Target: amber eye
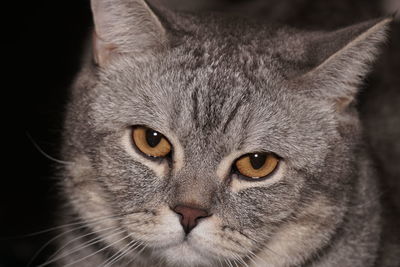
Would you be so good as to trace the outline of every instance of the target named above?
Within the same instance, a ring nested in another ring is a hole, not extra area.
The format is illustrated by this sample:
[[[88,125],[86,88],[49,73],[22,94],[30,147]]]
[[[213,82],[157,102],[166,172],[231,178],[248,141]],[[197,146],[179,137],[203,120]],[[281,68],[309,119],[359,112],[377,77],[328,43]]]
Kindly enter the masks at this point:
[[[134,127],[132,135],[133,141],[138,150],[149,156],[154,157],[164,157],[168,155],[171,151],[171,145],[167,139],[160,133],[156,131],[146,127]]]
[[[248,154],[238,159],[235,164],[236,168],[239,173],[247,178],[256,179],[262,178],[272,173],[276,168],[278,166],[279,160],[277,156],[271,153],[251,153],[253,154]]]

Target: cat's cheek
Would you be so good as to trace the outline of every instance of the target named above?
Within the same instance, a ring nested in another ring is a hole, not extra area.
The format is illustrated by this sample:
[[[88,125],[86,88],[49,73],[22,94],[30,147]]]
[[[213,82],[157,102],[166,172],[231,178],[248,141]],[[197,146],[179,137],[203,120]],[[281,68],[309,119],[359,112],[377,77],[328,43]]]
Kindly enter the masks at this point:
[[[231,253],[234,251],[238,252],[242,250],[242,247],[251,248],[252,244],[249,240],[245,240],[239,233],[232,228],[226,227],[222,227],[223,224],[221,219],[217,216],[213,216],[208,219],[203,221],[194,229],[188,239],[188,244],[205,255],[213,255],[217,257],[223,256],[228,258],[231,257]]]
[[[315,201],[297,214],[296,220],[288,222],[281,226],[271,238],[267,244],[268,249],[265,249],[259,252],[259,256],[256,260],[257,264],[261,264],[267,260],[271,263],[271,266],[300,266],[306,255],[310,255],[322,247],[328,244],[336,230],[336,227],[340,224],[344,217],[345,211],[337,208],[334,203],[330,202],[327,198],[321,196],[313,200]]]
[[[128,226],[128,229],[134,234],[137,239],[145,241],[149,247],[158,248],[164,248],[177,245],[183,242],[184,238],[184,232],[182,227],[179,221],[179,216],[171,211],[166,205],[157,211],[155,216],[149,220],[150,223],[139,228],[135,225]]]

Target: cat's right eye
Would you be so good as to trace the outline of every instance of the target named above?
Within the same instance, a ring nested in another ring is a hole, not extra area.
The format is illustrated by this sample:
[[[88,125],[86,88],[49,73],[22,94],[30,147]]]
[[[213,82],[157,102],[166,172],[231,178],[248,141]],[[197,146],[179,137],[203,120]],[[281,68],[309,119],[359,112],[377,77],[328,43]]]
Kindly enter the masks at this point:
[[[171,153],[172,147],[171,145],[164,135],[154,130],[147,127],[141,126],[137,126],[139,127],[134,127],[132,131],[132,135],[133,143],[139,151],[150,157],[160,158],[161,157],[165,157]]]
[[[238,159],[235,163],[235,167],[238,173],[244,177],[252,180],[256,180],[264,178],[269,176],[277,167],[279,162],[279,158],[275,154],[271,153],[252,153],[244,156]]]

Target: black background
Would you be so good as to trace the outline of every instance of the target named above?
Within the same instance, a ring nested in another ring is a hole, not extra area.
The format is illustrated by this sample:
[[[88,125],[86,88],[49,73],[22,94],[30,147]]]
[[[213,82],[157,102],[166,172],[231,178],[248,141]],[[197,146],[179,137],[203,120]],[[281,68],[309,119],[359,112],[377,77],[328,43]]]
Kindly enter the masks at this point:
[[[54,235],[54,233],[36,235],[29,237],[23,235],[45,229],[55,225],[54,215],[57,211],[57,190],[53,174],[57,164],[44,157],[29,140],[28,135],[47,153],[54,157],[58,157],[59,138],[62,128],[62,114],[68,94],[68,89],[78,69],[84,43],[92,27],[89,0],[43,0],[41,1],[17,1],[10,7],[2,5],[1,10],[3,22],[1,27],[2,43],[7,46],[2,51],[2,112],[2,165],[0,184],[0,266],[25,266],[39,248]],[[43,252],[36,262],[45,256]]]

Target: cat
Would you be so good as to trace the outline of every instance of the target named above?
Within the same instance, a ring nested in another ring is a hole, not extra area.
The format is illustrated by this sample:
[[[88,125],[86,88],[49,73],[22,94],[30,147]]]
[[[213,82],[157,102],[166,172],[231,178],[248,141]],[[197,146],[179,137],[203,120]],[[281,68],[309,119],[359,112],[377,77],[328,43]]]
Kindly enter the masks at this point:
[[[243,14],[249,10],[241,3],[229,6],[226,12],[175,11],[154,1],[134,0],[91,0],[94,22],[93,37],[81,70],[72,89],[65,119],[62,156],[67,163],[60,173],[60,186],[66,207],[60,212],[62,229],[58,251],[42,266],[54,263],[58,266],[276,266],[399,266],[400,245],[396,217],[392,221],[387,217],[375,157],[371,155],[365,131],[369,126],[362,122],[357,103],[357,95],[385,42],[393,23],[393,17],[381,17],[345,26],[346,21],[321,19],[320,30],[307,14],[298,17],[311,24],[296,24],[293,14],[297,11],[286,7],[268,13],[279,24]],[[317,3],[309,0],[308,8]],[[396,213],[394,203],[390,215]]]

